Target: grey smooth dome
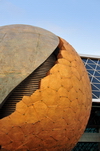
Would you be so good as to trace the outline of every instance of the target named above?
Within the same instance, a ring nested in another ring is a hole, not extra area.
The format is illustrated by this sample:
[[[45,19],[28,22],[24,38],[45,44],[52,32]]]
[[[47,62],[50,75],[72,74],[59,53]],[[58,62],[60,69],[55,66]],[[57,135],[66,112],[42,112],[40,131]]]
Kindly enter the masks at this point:
[[[4,100],[13,89],[22,81],[29,75],[47,59],[54,50],[55,50],[59,43],[59,39],[57,36],[50,32],[41,28],[36,27],[28,25],[10,25],[6,26],[0,27],[0,104],[2,104]]]

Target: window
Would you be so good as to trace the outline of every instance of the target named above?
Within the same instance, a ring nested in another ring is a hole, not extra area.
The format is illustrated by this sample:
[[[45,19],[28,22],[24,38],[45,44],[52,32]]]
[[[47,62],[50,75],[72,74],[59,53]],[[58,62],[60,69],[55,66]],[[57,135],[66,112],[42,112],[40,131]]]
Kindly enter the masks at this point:
[[[92,98],[95,99],[99,99],[100,97],[100,60],[98,59],[86,58],[82,58],[83,61],[88,73],[90,80],[92,88]]]

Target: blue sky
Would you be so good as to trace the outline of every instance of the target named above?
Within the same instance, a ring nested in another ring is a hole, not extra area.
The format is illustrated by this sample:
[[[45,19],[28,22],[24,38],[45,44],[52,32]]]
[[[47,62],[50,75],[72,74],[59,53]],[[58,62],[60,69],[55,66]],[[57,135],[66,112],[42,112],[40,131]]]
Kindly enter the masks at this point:
[[[84,54],[99,55],[100,57],[100,0],[0,0],[0,26],[14,24],[26,24],[40,27],[46,29],[63,38],[71,44],[76,50],[79,54]]]

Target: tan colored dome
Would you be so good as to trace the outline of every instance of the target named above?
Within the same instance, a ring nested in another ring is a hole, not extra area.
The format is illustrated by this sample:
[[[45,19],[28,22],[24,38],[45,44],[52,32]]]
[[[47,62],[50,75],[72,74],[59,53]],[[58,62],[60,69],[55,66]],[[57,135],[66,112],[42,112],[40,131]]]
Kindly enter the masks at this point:
[[[91,88],[88,75],[84,66],[81,59],[72,46],[68,44],[65,40],[60,38],[58,48],[59,48],[59,52],[57,56],[57,60],[54,66],[50,69],[45,77],[41,79],[39,87],[31,96],[24,96],[20,102],[16,104],[16,110],[10,115],[1,119],[0,122],[0,146],[6,150],[13,151],[28,151],[26,150],[33,151],[56,151],[66,149],[66,151],[70,151],[76,144],[83,133],[87,123],[90,115],[91,105]]]

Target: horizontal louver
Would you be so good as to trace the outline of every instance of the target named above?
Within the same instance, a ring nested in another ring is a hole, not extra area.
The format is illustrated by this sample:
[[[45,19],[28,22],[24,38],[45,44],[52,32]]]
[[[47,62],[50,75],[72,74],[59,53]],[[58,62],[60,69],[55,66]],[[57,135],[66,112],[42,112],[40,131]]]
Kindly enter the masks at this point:
[[[13,112],[15,111],[16,103],[20,101],[21,100],[23,96],[28,96],[32,94],[33,92],[39,88],[39,83],[42,78],[46,76],[47,72],[51,69],[54,64],[55,64],[56,58],[54,54],[54,53],[39,67],[30,75],[16,87],[10,95],[6,100],[4,105],[3,106],[0,111],[0,118],[2,118],[9,115]]]

